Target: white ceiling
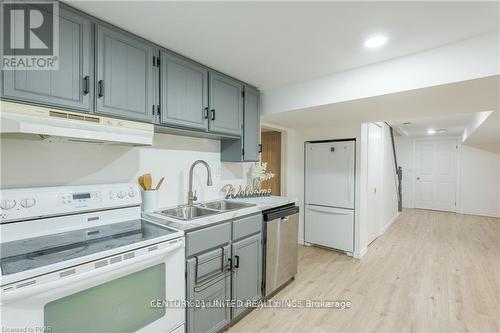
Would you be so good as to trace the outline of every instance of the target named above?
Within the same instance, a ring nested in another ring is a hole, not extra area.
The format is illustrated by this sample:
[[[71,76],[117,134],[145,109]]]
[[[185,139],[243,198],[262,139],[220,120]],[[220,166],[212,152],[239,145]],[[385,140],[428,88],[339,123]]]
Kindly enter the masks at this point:
[[[499,26],[499,2],[307,2],[185,2],[147,1],[71,1],[71,5],[225,73],[264,89],[301,81],[425,50],[497,30]],[[374,33],[386,33],[389,37],[389,43],[381,50],[367,50],[362,47],[364,39]]]
[[[487,144],[496,143],[497,145],[496,149],[495,149],[498,154],[500,154],[500,112],[497,111],[492,113],[483,123],[466,138],[465,143],[472,145],[483,145]]]
[[[366,122],[386,121],[401,122],[410,121],[423,118],[442,117],[461,114],[469,114],[482,111],[500,111],[499,93],[500,89],[500,75],[483,78],[389,94],[309,108],[291,111],[268,114],[262,117],[263,121],[280,125],[285,127],[298,129],[359,124]]]
[[[453,114],[444,116],[432,117],[427,117],[415,119],[407,119],[403,121],[389,121],[389,124],[399,130],[403,135],[411,137],[436,136],[461,136],[466,127],[470,125],[474,118],[474,113],[457,114]],[[445,129],[446,133],[427,134],[428,129]]]

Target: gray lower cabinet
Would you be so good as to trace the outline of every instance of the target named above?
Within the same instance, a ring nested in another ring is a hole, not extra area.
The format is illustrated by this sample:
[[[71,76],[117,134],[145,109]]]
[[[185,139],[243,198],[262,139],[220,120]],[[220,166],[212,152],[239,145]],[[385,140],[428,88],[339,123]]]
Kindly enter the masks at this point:
[[[186,300],[192,304],[186,308],[187,332],[192,333],[218,332],[230,325],[231,321],[242,316],[248,308],[248,302],[261,299],[262,273],[262,214],[256,214],[186,233]],[[205,303],[205,308],[201,307]],[[207,305],[217,305],[212,307]]]
[[[160,122],[163,124],[208,131],[208,70],[203,67],[178,56],[162,51],[161,54],[161,75],[160,94],[161,116]]]
[[[157,68],[154,63],[154,58],[157,54],[157,48],[153,45],[136,37],[114,29],[98,24],[96,28],[96,74],[96,112],[100,114],[115,116],[136,120],[152,122],[153,117],[154,97],[155,84],[153,71]]]
[[[261,149],[260,140],[260,95],[258,90],[249,86],[244,86],[244,106],[243,110],[244,114],[243,135],[241,139],[226,139],[221,141],[221,160],[226,162],[259,161]]]
[[[210,302],[223,304],[231,298],[231,273],[229,261],[230,249],[228,245],[188,259],[187,260],[187,273],[186,277],[187,285],[187,300],[194,303],[187,307],[187,332],[192,333],[199,333],[204,332],[211,333],[219,331],[230,323],[231,319],[231,310],[229,305],[223,306],[208,306]],[[206,307],[202,307],[205,303]]]
[[[255,301],[260,299],[262,295],[261,291],[262,281],[262,256],[261,233],[245,238],[232,244],[233,264],[232,298],[236,301],[237,306],[233,308],[233,318],[235,318],[247,309],[249,301]]]
[[[209,101],[210,105],[209,124],[209,128],[210,132],[236,136],[242,136],[243,114],[243,102],[242,93],[243,85],[239,82],[223,75],[213,72],[209,72]]]
[[[72,109],[85,112],[91,112],[93,105],[93,44],[91,24],[90,20],[61,5],[59,11],[59,70],[8,70],[2,71],[2,97],[39,104]]]

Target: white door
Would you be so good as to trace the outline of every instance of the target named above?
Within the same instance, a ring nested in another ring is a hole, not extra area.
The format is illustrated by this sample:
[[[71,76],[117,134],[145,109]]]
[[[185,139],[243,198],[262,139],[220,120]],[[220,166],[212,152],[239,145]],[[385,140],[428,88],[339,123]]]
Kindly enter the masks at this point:
[[[354,209],[354,190],[355,168],[355,141],[341,141],[317,143],[307,143],[305,150],[305,203],[307,204],[350,209]]]
[[[371,123],[368,126],[368,150],[367,187],[367,202],[368,206],[367,219],[367,239],[369,244],[378,237],[380,233],[381,217],[381,207],[380,196],[382,173],[382,155],[383,151],[382,146],[382,142],[383,128],[377,124]]]
[[[449,211],[456,211],[456,170],[457,158],[456,160],[457,143],[455,139],[417,140],[415,143],[415,173],[416,177],[415,182],[415,208]]]

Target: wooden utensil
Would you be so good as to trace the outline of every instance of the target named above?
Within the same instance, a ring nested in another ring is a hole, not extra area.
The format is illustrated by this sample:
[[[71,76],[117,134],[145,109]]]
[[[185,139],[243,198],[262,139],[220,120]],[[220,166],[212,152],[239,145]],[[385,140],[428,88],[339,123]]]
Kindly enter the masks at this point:
[[[152,188],[152,179],[151,174],[148,173],[143,175],[143,181],[145,190],[151,190]]]
[[[142,189],[145,190],[146,190],[143,179],[143,176],[142,175],[138,177],[138,182]]]
[[[162,177],[159,181],[155,189],[156,190],[158,190],[162,184],[164,180],[165,177]]]

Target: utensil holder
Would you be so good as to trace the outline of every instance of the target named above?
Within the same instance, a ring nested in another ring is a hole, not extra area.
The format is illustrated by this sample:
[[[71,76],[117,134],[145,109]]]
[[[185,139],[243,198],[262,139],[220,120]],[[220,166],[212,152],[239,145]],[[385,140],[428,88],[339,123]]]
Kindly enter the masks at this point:
[[[142,193],[142,211],[147,213],[156,211],[157,210],[159,206],[158,191],[156,190],[143,190]]]

